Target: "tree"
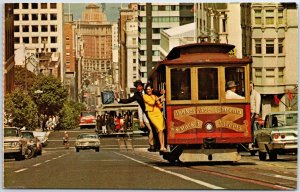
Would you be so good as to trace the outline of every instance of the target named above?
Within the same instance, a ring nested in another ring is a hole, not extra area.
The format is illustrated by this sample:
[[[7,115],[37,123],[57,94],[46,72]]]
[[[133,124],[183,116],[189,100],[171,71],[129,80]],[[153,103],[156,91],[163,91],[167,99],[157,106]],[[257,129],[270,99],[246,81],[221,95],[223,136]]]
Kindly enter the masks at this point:
[[[25,92],[19,89],[16,89],[15,91],[5,97],[4,105],[5,115],[7,120],[8,118],[8,125],[13,126],[19,127],[20,128],[25,126],[27,129],[32,130],[36,130],[38,121],[37,116],[37,107],[36,105],[30,96]]]
[[[24,67],[22,67],[18,66],[20,67],[15,67],[15,72],[14,70],[15,78],[15,87],[21,89],[25,90],[26,84],[26,80],[27,82],[27,88],[30,89],[34,83],[36,81],[37,77],[35,74],[28,70],[27,69],[27,73],[26,70]],[[26,72],[27,74],[27,81],[26,78]]]
[[[63,86],[59,79],[53,76],[52,75],[48,76],[39,75],[37,79],[34,83],[30,91],[30,94],[33,99],[37,105],[38,107],[38,111],[42,114],[49,116],[58,114],[59,112],[62,108],[67,98],[68,91]],[[40,93],[36,93],[39,89]]]
[[[84,108],[83,104],[72,101],[66,101],[63,108],[62,109],[59,114],[60,118],[59,120],[61,128],[66,129],[70,129],[78,127],[79,123],[79,119],[80,111],[84,109]]]

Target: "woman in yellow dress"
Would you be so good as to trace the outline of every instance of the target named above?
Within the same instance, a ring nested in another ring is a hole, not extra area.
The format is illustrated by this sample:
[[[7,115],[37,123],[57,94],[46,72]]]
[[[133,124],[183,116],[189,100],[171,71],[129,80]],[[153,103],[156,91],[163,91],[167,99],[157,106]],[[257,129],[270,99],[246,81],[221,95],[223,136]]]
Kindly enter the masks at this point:
[[[162,105],[157,96],[152,94],[152,90],[153,90],[150,84],[147,84],[146,87],[146,93],[143,97],[145,103],[146,111],[150,120],[155,127],[158,134],[160,145],[160,151],[161,151],[165,152],[166,150],[164,142],[164,135],[163,131],[165,128],[164,124],[164,120],[163,115],[161,111]]]

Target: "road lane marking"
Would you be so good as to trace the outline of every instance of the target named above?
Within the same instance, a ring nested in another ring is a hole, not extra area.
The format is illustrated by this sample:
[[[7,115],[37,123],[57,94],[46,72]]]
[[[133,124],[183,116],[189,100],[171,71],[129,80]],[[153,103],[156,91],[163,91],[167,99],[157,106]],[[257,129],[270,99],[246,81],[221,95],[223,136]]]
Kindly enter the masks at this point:
[[[142,164],[146,166],[151,167],[159,171],[173,175],[185,180],[193,182],[202,186],[204,186],[213,189],[226,189],[215,185],[210,184],[200,180],[194,179],[190,177],[177,173],[160,168],[143,162],[130,157],[119,153],[115,152],[117,154],[124,157],[136,162]]]
[[[21,169],[13,172],[17,173],[27,170],[29,168],[25,168]]]
[[[38,163],[34,165],[32,166],[35,167],[41,165],[41,163]]]
[[[50,160],[46,160],[45,163],[52,161]]]
[[[51,159],[53,159],[54,160],[58,158],[55,157]]]
[[[286,176],[274,174],[260,173],[258,173],[262,175],[269,176],[279,178],[288,180],[297,181],[297,178]]]

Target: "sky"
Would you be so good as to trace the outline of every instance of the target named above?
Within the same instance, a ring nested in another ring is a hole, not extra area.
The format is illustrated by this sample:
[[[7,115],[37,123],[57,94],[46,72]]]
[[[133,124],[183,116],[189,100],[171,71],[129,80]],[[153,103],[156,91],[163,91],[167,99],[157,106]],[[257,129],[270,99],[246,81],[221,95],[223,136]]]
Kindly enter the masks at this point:
[[[116,22],[118,21],[119,13],[119,9],[122,5],[122,7],[127,7],[127,4],[113,3],[95,3],[98,5],[102,7],[103,4],[104,12],[107,16],[107,20],[111,22]],[[71,14],[72,12],[73,14],[73,18],[74,20],[78,20],[82,18],[82,12],[84,11],[85,7],[88,4],[82,3],[67,3],[65,4],[64,5],[64,12],[68,13],[70,9]]]

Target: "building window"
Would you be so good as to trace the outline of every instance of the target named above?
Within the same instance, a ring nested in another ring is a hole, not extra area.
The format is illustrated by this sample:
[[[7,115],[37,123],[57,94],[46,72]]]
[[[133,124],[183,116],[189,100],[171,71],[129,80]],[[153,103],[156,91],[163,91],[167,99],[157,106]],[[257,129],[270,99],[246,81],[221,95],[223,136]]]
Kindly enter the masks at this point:
[[[155,33],[158,34],[160,33],[160,28],[154,28],[153,27],[152,32],[154,35]]]
[[[31,5],[32,9],[38,9],[38,3],[32,3]]]
[[[165,11],[166,9],[167,8],[163,5],[159,5],[158,8],[159,11]]]
[[[47,20],[48,19],[47,14],[41,14],[41,20]]]
[[[266,40],[266,54],[274,54],[274,40]]]
[[[133,56],[136,57],[136,51],[133,51]]]
[[[136,71],[136,67],[133,67],[133,71]]]
[[[56,9],[57,8],[57,4],[55,3],[50,3],[50,8],[52,9]]]
[[[57,48],[51,48],[50,50],[52,53],[57,52]]]
[[[274,25],[274,10],[266,10],[266,25]]]
[[[57,20],[57,14],[50,14],[50,20]]]
[[[32,43],[36,44],[40,42],[37,41],[39,41],[39,37],[32,37]]]
[[[70,49],[70,44],[66,44],[66,49]]]
[[[256,83],[261,84],[262,80],[262,69],[260,68],[261,69],[255,68],[255,75]]]
[[[19,21],[20,19],[19,20],[19,15],[18,14],[14,14],[14,21]]]
[[[158,11],[158,6],[157,5],[153,5],[152,7],[152,11]]]
[[[14,32],[20,32],[20,26],[14,26]]]
[[[140,5],[140,9],[141,11],[145,11],[145,5]]]
[[[14,3],[14,9],[19,9],[19,3]]]
[[[283,24],[283,10],[278,10],[278,23],[279,25]]]
[[[278,53],[281,54],[283,53],[284,45],[284,39],[278,39]]]
[[[15,44],[19,44],[20,42],[20,37],[14,37],[14,42]]]
[[[29,4],[27,3],[22,3],[22,9],[28,9],[29,8]]]
[[[283,67],[279,67],[278,70],[278,83],[283,83],[284,73],[284,68]]]
[[[29,43],[29,37],[23,37],[23,43]]]
[[[222,32],[226,32],[227,31],[226,26],[226,24],[227,22],[225,18],[223,18],[222,21]]]
[[[261,54],[262,52],[262,50],[261,39],[256,39],[255,42],[255,54]]]
[[[42,25],[41,28],[41,32],[48,32],[48,26],[46,25]]]
[[[31,19],[34,20],[38,20],[38,14],[31,14]]]
[[[47,9],[47,3],[41,3],[41,9]]]
[[[160,40],[158,39],[153,39],[152,42],[153,45],[160,45]]]
[[[22,14],[22,20],[24,21],[28,21],[29,19],[29,15],[27,14]]]
[[[70,39],[70,37],[68,35],[66,38],[66,41],[69,41]]]
[[[255,12],[255,24],[258,25],[262,24],[261,11],[262,10],[254,10]]]
[[[275,77],[274,68],[267,68],[266,71],[266,77]]]
[[[24,25],[22,28],[22,32],[29,32],[29,26],[28,25]]]
[[[133,59],[133,63],[136,63],[136,59]]]
[[[171,11],[178,11],[179,9],[179,7],[175,5],[171,5]]]
[[[51,43],[57,43],[57,37],[51,37]]]
[[[34,32],[38,32],[38,25],[32,25],[31,27],[31,31]]]
[[[51,25],[50,27],[50,31],[53,32],[57,32],[57,26],[55,25]]]

